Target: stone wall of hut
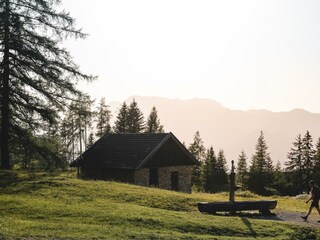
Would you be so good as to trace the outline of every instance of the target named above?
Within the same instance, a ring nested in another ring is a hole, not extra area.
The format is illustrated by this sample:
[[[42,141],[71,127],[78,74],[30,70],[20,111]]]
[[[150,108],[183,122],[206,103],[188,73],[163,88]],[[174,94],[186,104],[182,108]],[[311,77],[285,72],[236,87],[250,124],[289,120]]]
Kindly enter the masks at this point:
[[[158,187],[162,189],[172,190],[172,186],[171,179],[172,173],[177,173],[178,175],[178,191],[189,193],[191,193],[191,184],[192,166],[173,166],[169,167],[164,167],[158,168]],[[134,184],[144,186],[149,186],[150,169],[146,168],[143,168],[136,171],[135,170],[134,177]]]

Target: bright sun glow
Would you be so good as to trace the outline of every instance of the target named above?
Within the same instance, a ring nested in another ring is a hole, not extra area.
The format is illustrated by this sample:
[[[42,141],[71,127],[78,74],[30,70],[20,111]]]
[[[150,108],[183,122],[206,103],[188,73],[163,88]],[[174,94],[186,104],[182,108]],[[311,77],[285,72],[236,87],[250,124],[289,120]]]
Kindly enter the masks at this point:
[[[198,97],[217,100],[227,107],[237,109],[263,108],[275,111],[290,110],[294,108],[302,108],[314,112],[320,112],[320,80],[320,27],[319,1],[280,1],[276,0],[256,1],[228,1],[188,1],[184,0],[152,1],[122,1],[90,0],[92,1],[65,0],[63,6],[77,21],[77,25],[90,35],[86,40],[68,41],[66,45],[83,71],[98,75],[99,79],[91,84],[81,84],[81,88],[86,90],[95,98],[106,97],[107,101],[122,101],[132,95],[157,96],[182,99]]]

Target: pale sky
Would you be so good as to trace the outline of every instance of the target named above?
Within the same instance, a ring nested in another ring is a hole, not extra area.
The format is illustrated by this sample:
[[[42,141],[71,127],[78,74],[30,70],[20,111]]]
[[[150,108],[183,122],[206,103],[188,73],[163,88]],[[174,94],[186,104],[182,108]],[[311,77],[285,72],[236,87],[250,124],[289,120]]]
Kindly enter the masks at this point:
[[[186,99],[199,98],[211,98],[232,109],[265,109],[275,111],[287,111],[297,108],[303,108],[309,111],[320,113],[320,1],[316,0],[274,0],[258,1],[223,0],[217,1],[162,0],[157,1],[149,0],[98,0],[82,1],[76,0],[62,0],[63,6],[77,21],[77,26],[90,35],[85,40],[69,41],[66,44],[74,59],[85,73],[98,75],[99,79],[90,84],[83,84],[79,86],[94,98],[99,99],[104,96],[107,102],[116,101],[124,101],[127,97],[135,95]]]

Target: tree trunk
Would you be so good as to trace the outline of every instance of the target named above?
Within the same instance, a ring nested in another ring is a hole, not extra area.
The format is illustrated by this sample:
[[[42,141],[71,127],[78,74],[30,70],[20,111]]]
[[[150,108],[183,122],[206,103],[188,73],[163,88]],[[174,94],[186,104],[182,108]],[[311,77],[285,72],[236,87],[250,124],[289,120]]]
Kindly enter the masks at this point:
[[[4,40],[4,45],[3,68],[2,88],[1,115],[1,169],[10,169],[9,148],[9,75],[9,69],[10,65],[9,56],[9,21],[10,13],[9,4],[9,0],[5,0],[5,5]]]

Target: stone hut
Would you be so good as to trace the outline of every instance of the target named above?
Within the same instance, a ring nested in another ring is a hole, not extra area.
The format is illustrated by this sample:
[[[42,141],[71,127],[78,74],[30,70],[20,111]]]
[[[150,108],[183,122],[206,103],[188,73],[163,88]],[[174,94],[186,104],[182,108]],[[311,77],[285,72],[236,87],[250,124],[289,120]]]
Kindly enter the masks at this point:
[[[87,150],[75,161],[70,166],[77,167],[80,171],[79,176],[82,178],[109,180],[131,183],[143,186],[153,186],[174,191],[191,192],[191,180],[192,166],[199,163],[172,133],[159,133],[155,134],[108,134],[102,137]]]

